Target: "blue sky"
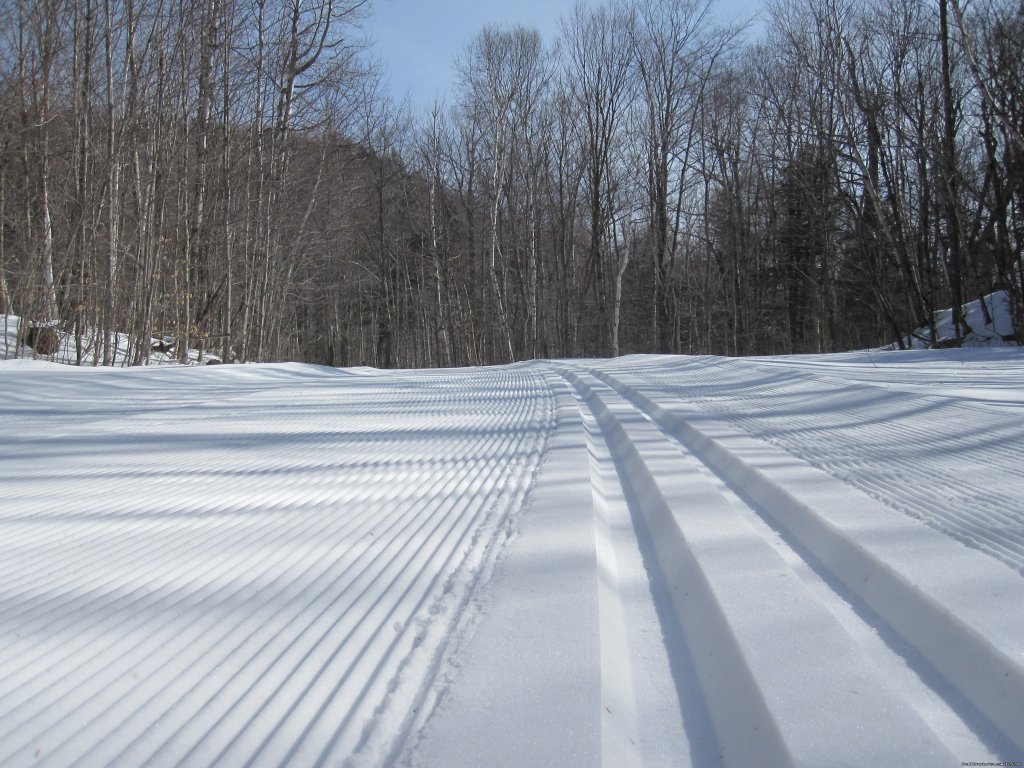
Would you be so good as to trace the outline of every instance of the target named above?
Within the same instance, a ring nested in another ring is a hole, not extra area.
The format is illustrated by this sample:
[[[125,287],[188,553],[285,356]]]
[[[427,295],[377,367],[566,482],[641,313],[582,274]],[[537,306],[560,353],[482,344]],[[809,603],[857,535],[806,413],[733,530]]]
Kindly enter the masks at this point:
[[[547,41],[556,33],[559,17],[573,8],[575,0],[375,0],[373,16],[367,23],[367,31],[377,42],[375,53],[383,59],[384,70],[390,74],[392,90],[398,98],[408,93],[414,106],[427,108],[437,96],[446,96],[453,73],[452,64],[455,56],[461,53],[468,41],[487,23],[522,23],[536,26]]]
[[[571,10],[577,0],[374,0],[373,16],[366,21],[366,30],[376,42],[375,50],[390,78],[392,92],[398,99],[408,94],[415,108],[428,109],[436,97],[447,96],[453,72],[452,64],[456,55],[461,53],[468,41],[487,23],[520,23],[536,26],[547,41],[557,34],[559,18]],[[737,14],[749,17],[760,5],[762,0],[719,0],[719,12],[729,19]]]

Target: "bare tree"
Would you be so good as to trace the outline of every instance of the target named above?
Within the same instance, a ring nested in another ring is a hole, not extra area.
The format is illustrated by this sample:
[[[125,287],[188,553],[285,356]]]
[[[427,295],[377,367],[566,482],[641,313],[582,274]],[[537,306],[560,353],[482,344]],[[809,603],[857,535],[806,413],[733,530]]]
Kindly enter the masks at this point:
[[[618,235],[612,227],[618,211],[611,207],[618,202],[614,189],[620,181],[614,176],[622,171],[615,167],[616,156],[627,141],[625,130],[632,98],[632,49],[630,44],[631,12],[622,6],[602,5],[591,8],[578,3],[571,15],[563,21],[571,109],[579,118],[579,149],[586,169],[590,240],[582,290],[584,297],[591,299],[600,319],[601,336],[599,349],[619,355],[618,321],[621,304],[621,286],[629,251],[618,251],[625,256],[608,265]],[[614,288],[609,291],[608,271]]]
[[[647,202],[650,232],[649,247],[653,261],[653,326],[657,349],[662,352],[674,351],[673,329],[674,317],[672,280],[677,261],[682,210],[691,158],[697,139],[697,119],[712,71],[719,58],[734,40],[738,30],[714,28],[710,16],[710,0],[643,0],[639,6],[632,34],[637,75],[642,88],[645,110],[645,140],[647,159]]]
[[[53,321],[59,318],[54,267],[54,228],[52,202],[52,156],[51,151],[52,103],[58,55],[63,43],[65,9],[61,0],[41,0],[30,5],[26,0],[18,0],[16,26],[22,109],[22,127],[25,134],[33,136],[34,174],[26,158],[26,175],[34,175],[36,192],[36,209],[38,221],[38,272],[41,283],[39,310],[44,320]]]
[[[510,311],[510,271],[516,269],[522,274],[522,264],[515,264],[504,250],[501,235],[503,206],[508,202],[513,170],[524,156],[527,169],[531,165],[524,133],[539,106],[540,94],[546,83],[544,55],[540,37],[536,30],[518,27],[507,30],[487,26],[470,44],[458,66],[466,93],[465,111],[481,118],[490,164],[488,270],[497,320],[510,361],[517,357]],[[530,296],[536,296],[532,278],[536,278],[535,266],[528,260],[525,271],[530,273]],[[528,323],[536,316],[536,307],[526,309]]]

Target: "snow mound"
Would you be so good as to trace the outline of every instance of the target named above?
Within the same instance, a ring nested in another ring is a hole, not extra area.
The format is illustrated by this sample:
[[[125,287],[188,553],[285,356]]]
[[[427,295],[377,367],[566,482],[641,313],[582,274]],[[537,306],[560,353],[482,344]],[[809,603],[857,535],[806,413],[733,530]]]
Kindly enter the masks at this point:
[[[17,315],[2,315],[0,319],[0,360],[24,358],[68,365],[94,366],[102,364],[102,335],[90,328],[82,334],[80,355],[75,334],[64,331],[57,325],[52,326],[59,336],[58,350],[51,354],[43,354],[27,345],[18,343],[19,334],[25,321]],[[134,365],[139,341],[133,339],[127,333],[117,333],[110,336],[112,363],[113,367],[125,367]],[[161,341],[165,349],[169,341],[173,348],[173,339],[152,339],[150,343],[151,349],[144,355],[140,365],[177,365],[178,361],[173,353],[158,350],[156,344]],[[222,361],[218,355],[189,348],[187,364],[196,365]]]
[[[1014,332],[1011,298],[1007,291],[1001,290],[989,294],[981,299],[970,302],[962,306],[964,320],[969,329],[964,337],[962,345],[966,347],[1015,345],[1018,341]],[[926,326],[920,327],[904,340],[905,346],[914,349],[959,346],[951,307],[933,313],[937,339],[933,339],[930,328]]]

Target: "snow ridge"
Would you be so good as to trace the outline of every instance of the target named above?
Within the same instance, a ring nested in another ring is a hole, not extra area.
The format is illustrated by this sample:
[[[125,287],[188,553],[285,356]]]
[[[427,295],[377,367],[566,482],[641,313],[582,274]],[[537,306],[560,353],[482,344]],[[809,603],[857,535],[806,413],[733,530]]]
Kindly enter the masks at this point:
[[[823,475],[815,477],[807,468],[778,455],[772,458],[772,477],[755,467],[768,460],[764,447],[696,413],[667,409],[629,385],[609,375],[608,380],[693,452],[752,504],[787,529],[839,579],[936,667],[937,671],[987,717],[1019,749],[1024,750],[1024,670],[1018,644],[1024,630],[1019,591],[994,562],[974,553],[961,551],[954,543],[857,495]],[[963,570],[951,575],[948,564],[955,558]]]
[[[934,528],[996,558],[1024,575],[1024,522],[1015,490],[1024,460],[1024,421],[1019,417],[1020,409],[980,408],[955,386],[966,372],[952,359],[943,367],[945,391],[920,383],[925,392],[885,390],[872,382],[846,381],[840,386],[828,379],[829,368],[821,365],[794,375],[791,369],[756,362],[740,368],[721,359],[683,359],[671,366],[636,371],[644,380],[725,419],[739,429],[768,442]],[[918,353],[920,360],[936,359],[935,353]],[[1006,356],[1019,359],[1021,353],[1015,349]]]
[[[372,385],[344,376],[281,385],[274,370],[249,382],[245,396],[232,395],[201,407],[196,415],[139,412],[97,440],[63,422],[70,435],[40,434],[64,419],[27,416],[17,450],[4,456],[5,529],[0,618],[5,648],[0,673],[0,762],[6,764],[328,764],[372,746],[386,753],[400,733],[377,734],[378,727],[401,728],[406,698],[391,699],[403,715],[385,718],[389,699],[410,664],[428,667],[465,592],[510,509],[518,504],[540,456],[549,418],[547,389],[533,372],[495,371],[473,378],[432,375],[375,378]],[[20,387],[31,387],[39,374],[18,374]],[[42,474],[36,462],[49,451]],[[411,676],[418,691],[422,670]]]

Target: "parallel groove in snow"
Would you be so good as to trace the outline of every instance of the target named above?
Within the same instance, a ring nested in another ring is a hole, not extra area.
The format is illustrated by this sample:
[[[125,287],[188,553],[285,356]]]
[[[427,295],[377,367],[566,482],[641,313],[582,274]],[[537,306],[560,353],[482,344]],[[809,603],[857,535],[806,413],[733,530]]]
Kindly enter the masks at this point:
[[[1000,376],[958,400],[958,371],[926,365],[920,391],[910,369],[880,370],[855,356],[763,361],[653,357],[609,361],[534,363],[465,371],[341,372],[290,365],[126,372],[0,369],[0,415],[11,435],[0,451],[0,765],[385,765],[399,759],[414,765],[517,765],[520,758],[557,750],[562,764],[671,765],[867,763],[900,755],[907,764],[1014,758],[1024,729],[1024,607],[1020,578],[1024,568],[1024,399],[1012,389],[1019,361],[993,357]],[[467,721],[483,727],[463,752]]]
[[[149,595],[146,586],[159,581],[152,570],[145,567],[150,558],[162,552],[175,552],[172,544],[177,543],[190,551],[194,541],[205,548],[208,556],[218,553],[223,555],[224,550],[239,550],[237,557],[248,557],[248,561],[239,563],[234,569],[240,571],[250,568],[249,563],[260,556],[260,552],[247,550],[280,535],[276,519],[257,515],[255,525],[251,516],[234,518],[226,529],[224,525],[215,533],[204,529],[202,524],[179,530],[179,542],[154,534],[163,534],[160,529],[150,531],[149,546],[130,564],[143,566],[140,570],[126,569],[117,574],[104,573],[106,584],[117,584],[120,580],[139,584],[133,591],[139,591],[141,601]],[[293,535],[300,540],[305,536],[323,536],[332,522],[337,529],[329,533],[343,536],[359,519],[320,520],[311,516],[308,526],[294,530]],[[163,563],[163,570],[156,571],[156,576],[181,577],[181,569],[177,563],[168,560]],[[98,553],[111,560],[118,560],[122,553],[105,547],[101,539],[96,545],[98,552],[90,553],[93,558]],[[202,584],[203,573],[192,572],[186,582],[180,582],[175,589],[186,592],[190,584]],[[51,599],[55,604],[53,611],[59,613],[62,608],[61,595],[54,595]],[[64,629],[63,625],[45,627],[47,634]],[[384,498],[376,505],[363,510],[363,515],[390,499]],[[216,568],[222,575],[225,570],[223,562],[217,566],[211,563],[209,568]],[[21,631],[31,631],[33,627],[22,620]],[[404,494],[393,494],[394,501],[411,493],[411,486]],[[101,601],[109,595],[100,593],[91,602]],[[89,581],[77,586],[79,592],[84,592]],[[126,611],[134,606],[131,602],[126,602],[121,610]],[[66,620],[72,617],[65,614],[60,617]],[[86,614],[87,604],[80,608]],[[196,534],[202,534],[202,538],[195,540]],[[64,567],[75,567],[69,563]]]
[[[611,768],[633,765],[678,766],[682,751],[706,763],[719,754],[706,707],[695,702],[693,694],[700,683],[682,638],[679,620],[671,614],[671,585],[657,566],[651,527],[644,522],[649,510],[640,507],[616,433],[609,430],[603,405],[588,404],[587,391],[575,386],[590,456],[597,570],[602,688],[602,764]]]
[[[849,764],[865,764],[899,755],[900,764],[928,766],[953,759],[913,710],[892,691],[858,653],[851,639],[807,591],[769,546],[700,475],[698,460],[682,453],[634,407],[602,383],[570,372],[568,376],[595,412],[643,512],[654,539],[660,567],[672,590],[672,601],[687,638],[727,765],[771,764],[822,765],[838,754]],[[800,629],[784,652],[763,642],[783,614]],[[875,734],[877,742],[852,736],[843,719],[855,716],[861,727]]]
[[[193,548],[199,544],[208,556],[224,554],[226,538],[230,534],[230,550],[242,550],[235,556],[249,558],[234,568],[239,571],[249,569],[249,563],[259,557],[259,552],[249,552],[242,547],[255,547],[280,536],[278,521],[274,516],[258,514],[240,515],[212,532],[202,521],[186,528],[170,525],[172,536],[164,537],[162,527],[144,531],[148,536],[147,546],[139,548],[137,537],[128,537],[122,548],[111,547],[107,541],[98,539],[91,551],[82,552],[80,560],[64,558],[64,567],[69,570],[85,566],[98,555],[118,562],[121,572],[117,574],[99,572],[94,579],[85,578],[63,593],[52,594],[40,608],[53,603],[49,613],[55,613],[61,624],[41,626],[37,629],[49,633],[63,630],[73,615],[68,615],[63,600],[69,592],[87,593],[90,589],[98,592],[80,609],[84,614],[92,603],[101,602],[115,592],[117,584],[127,581],[137,585],[132,591],[139,593],[139,600],[144,600],[152,590],[161,587],[161,576],[170,581],[179,576],[178,591],[186,591],[190,584],[201,583],[206,571],[215,568],[223,573],[225,564],[215,565],[212,561],[201,571],[191,573],[187,582],[180,582],[180,567],[175,563],[167,561],[158,564],[156,569],[150,568],[151,559],[161,553],[174,552],[177,546],[187,549],[193,558],[197,551]],[[361,521],[361,517],[334,521],[310,517],[308,526],[289,531],[295,537],[330,535],[344,536]],[[361,515],[368,515],[386,502],[399,502],[410,495],[412,486],[407,484],[405,493],[394,492],[402,485],[392,485],[392,491],[362,510]],[[21,615],[12,612],[11,619],[20,619],[19,631],[25,632],[36,629]],[[363,499],[356,497],[343,501],[365,504],[370,500],[367,493]],[[306,497],[302,505],[315,506],[316,500]],[[11,591],[24,589],[20,584],[10,584]],[[132,601],[122,601],[126,610],[133,606]],[[325,498],[328,503],[339,503],[336,499]],[[418,478],[414,476],[408,478],[409,483],[415,482]],[[108,587],[107,591],[100,592],[101,587]]]
[[[169,669],[173,672],[184,672],[186,666],[191,663],[191,656],[198,650],[201,654],[200,658],[203,663],[199,666],[192,665],[192,672],[201,672],[204,676],[212,674],[214,670],[209,668],[215,659],[220,667],[220,659],[232,659],[238,648],[219,649],[214,645],[205,645],[209,638],[206,634],[215,628],[209,626],[196,641],[203,640],[198,646],[192,643],[178,655],[188,655],[178,663],[181,667],[180,671],[175,667],[176,657],[164,660],[162,667],[165,672]],[[104,700],[110,700],[118,706],[132,712],[132,719],[141,720],[143,726],[147,725],[150,714],[145,706],[128,699],[125,691],[112,691],[104,688]],[[162,700],[158,697],[166,693],[161,690],[145,692],[150,696],[146,704],[155,702],[157,706],[166,706],[166,701],[174,701],[176,706],[188,703],[183,701],[183,694],[165,696]],[[215,643],[223,642],[231,638],[234,631],[241,630],[241,625],[224,627],[228,623],[224,618],[220,618],[215,629],[225,633]],[[339,606],[327,606],[345,614],[345,618],[357,624],[364,616],[354,616],[348,612],[353,608],[350,604]],[[123,732],[127,729],[125,723],[116,724],[111,723],[109,727],[110,732]],[[378,565],[379,554],[357,573],[362,576],[368,568]],[[333,582],[349,575],[344,572],[331,574]],[[413,521],[419,516],[415,513],[411,513],[406,527],[411,527]],[[99,703],[94,695],[89,701],[90,707],[95,707]],[[398,555],[396,552],[388,562],[389,567]],[[58,749],[53,756],[59,760],[61,753]],[[73,749],[70,754],[79,754],[82,749]],[[316,585],[312,584],[306,588],[316,589]],[[118,663],[125,663],[123,655]],[[96,723],[90,723],[91,730]],[[422,525],[417,531],[422,530]]]
[[[606,445],[599,423],[580,398],[581,419],[587,439],[594,511],[595,548],[602,683],[602,764],[608,767],[640,765],[639,726],[633,667],[635,663],[630,650],[624,591],[626,575],[621,572],[628,536],[621,531],[632,527],[625,503],[616,503],[621,495],[615,465]]]
[[[754,440],[714,425],[694,426],[700,414],[682,415],[658,403],[620,375],[597,373],[713,469],[717,474],[795,536],[840,581],[893,628],[1018,749],[1024,749],[1024,663],[1018,645],[1024,629],[1018,580],[1000,566],[977,553],[960,553],[953,542],[880,506],[870,510],[871,499],[856,500],[838,483],[822,475],[817,477],[784,456],[766,457]],[[771,474],[755,466],[750,457],[759,457],[762,464],[772,467]],[[957,560],[963,569],[958,577],[948,569]]]
[[[644,379],[739,426],[743,430],[785,450],[940,531],[993,556],[1024,575],[1024,510],[1016,491],[1024,470],[1024,422],[1019,413],[977,407],[972,401],[903,391],[893,392],[856,381],[839,387],[834,378],[803,372],[796,376],[783,362],[770,366],[725,364],[722,360],[698,358],[638,371]],[[946,425],[971,425],[950,431]],[[919,451],[908,451],[906,446],[921,446]]]
[[[127,428],[100,437],[99,444],[117,456],[117,465],[58,436],[21,440],[17,452],[4,457],[0,482],[16,502],[0,512],[6,536],[0,550],[0,634],[6,653],[0,667],[0,762],[78,765],[295,761],[308,765],[360,748],[412,649],[444,639],[430,623],[450,620],[458,605],[437,609],[453,578],[471,579],[482,548],[489,547],[511,500],[529,483],[547,428],[550,394],[536,373],[495,371],[471,377],[433,376],[317,379],[303,387],[262,386],[258,375],[248,396],[232,396],[222,418],[177,409],[169,422],[161,409],[133,416]],[[261,417],[263,408],[280,412],[278,419]]]

